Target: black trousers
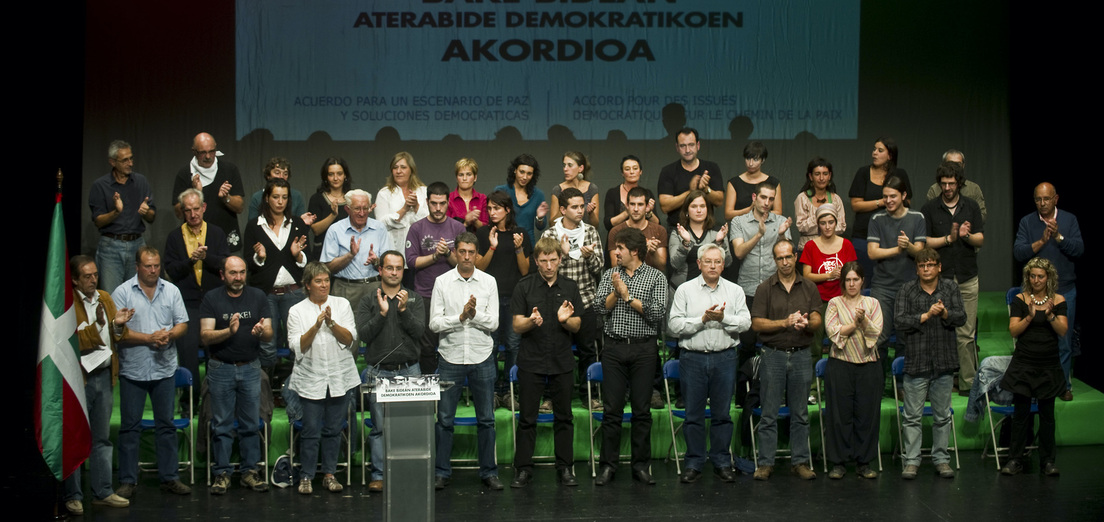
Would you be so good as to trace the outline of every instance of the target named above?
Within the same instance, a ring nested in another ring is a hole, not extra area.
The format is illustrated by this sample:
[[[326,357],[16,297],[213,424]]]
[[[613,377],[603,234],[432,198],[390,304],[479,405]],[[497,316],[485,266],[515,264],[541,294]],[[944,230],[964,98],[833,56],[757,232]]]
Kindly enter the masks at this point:
[[[547,386],[551,399],[554,419],[554,450],[557,469],[571,468],[573,461],[573,414],[571,408],[573,384],[573,372],[551,375],[531,373],[519,367],[517,372],[519,392],[519,416],[514,467],[518,470],[531,470],[533,466],[533,456],[535,445],[538,413],[542,395]]]
[[[880,424],[881,400],[884,376],[880,361],[856,364],[829,357],[827,364],[825,399],[828,416],[825,428],[827,438],[826,445],[826,456],[831,463],[841,465],[854,460],[859,465],[871,463],[878,458],[878,431]]]
[[[622,421],[625,404],[625,390],[629,390],[632,414],[631,425],[631,462],[634,470],[647,470],[651,457],[650,429],[652,421],[650,407],[653,379],[656,369],[656,337],[649,337],[644,342],[632,344],[617,344],[607,337],[602,357],[603,378],[602,387],[604,413],[602,425],[602,444],[600,458],[601,464],[615,468],[619,461]]]
[[[1024,464],[1024,455],[1027,442],[1030,438],[1034,422],[1030,411],[1031,397],[1019,394],[1013,394],[1014,412],[1012,422],[1012,431],[1010,451],[1010,458],[1017,460]],[[1055,397],[1048,399],[1038,399],[1039,422],[1038,442],[1041,464],[1055,461]]]

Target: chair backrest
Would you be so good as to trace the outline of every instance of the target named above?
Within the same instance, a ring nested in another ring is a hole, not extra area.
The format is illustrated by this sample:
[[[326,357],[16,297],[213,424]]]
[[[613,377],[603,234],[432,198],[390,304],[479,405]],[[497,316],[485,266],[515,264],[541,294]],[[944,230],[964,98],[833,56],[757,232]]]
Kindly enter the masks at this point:
[[[1014,286],[1009,289],[1006,293],[1006,305],[1010,307],[1013,301],[1017,298],[1017,294],[1019,294],[1022,290],[1020,286]]]
[[[663,364],[663,377],[666,379],[680,379],[680,368],[678,359],[672,359]]]
[[[587,368],[586,377],[589,382],[602,382],[603,376],[602,367],[600,362],[593,363]]]
[[[899,377],[903,375],[904,371],[904,365],[905,363],[903,355],[902,357],[898,357],[892,362],[891,369],[891,373],[895,376]]]
[[[175,379],[175,387],[180,388],[193,386],[193,379],[192,375],[188,369],[183,367],[178,367],[176,370],[174,375]]]
[[[823,358],[818,360],[815,366],[815,374],[817,378],[823,379],[826,374],[826,367],[828,359]]]
[[[509,375],[509,382],[514,383],[518,382],[517,381],[517,373],[518,369],[516,365],[514,365],[510,368]]]

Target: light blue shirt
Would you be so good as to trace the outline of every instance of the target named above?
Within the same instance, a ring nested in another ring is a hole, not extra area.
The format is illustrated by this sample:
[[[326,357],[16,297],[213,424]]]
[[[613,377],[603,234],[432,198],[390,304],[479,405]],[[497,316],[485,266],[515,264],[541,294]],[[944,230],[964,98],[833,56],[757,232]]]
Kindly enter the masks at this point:
[[[327,263],[349,252],[350,239],[356,237],[360,243],[357,255],[346,267],[333,275],[337,277],[348,279],[365,279],[377,276],[379,272],[375,266],[365,264],[371,248],[377,257],[389,250],[394,249],[391,238],[385,226],[380,222],[367,216],[365,227],[359,232],[351,226],[350,218],[346,218],[331,225],[327,230],[320,259],[323,263]]]
[[[136,332],[148,334],[164,329],[169,331],[178,324],[188,323],[188,316],[179,289],[169,282],[160,278],[152,300],[148,298],[139,285],[138,275],[125,282],[114,291],[112,298],[118,308],[134,308],[134,315],[127,324],[129,329]],[[177,368],[177,353],[175,341],[170,341],[165,347],[160,348],[144,345],[124,345],[119,349],[120,375],[135,381],[152,381],[173,377]]]
[[[747,254],[740,265],[737,282],[747,296],[754,296],[759,285],[778,271],[773,255],[773,247],[780,237],[777,231],[786,218],[769,211],[765,223],[765,232],[758,242]],[[729,239],[733,241],[738,238],[748,241],[758,233],[758,227],[759,223],[753,210],[746,214],[734,217],[730,222]],[[790,239],[790,232],[788,227],[782,237]]]

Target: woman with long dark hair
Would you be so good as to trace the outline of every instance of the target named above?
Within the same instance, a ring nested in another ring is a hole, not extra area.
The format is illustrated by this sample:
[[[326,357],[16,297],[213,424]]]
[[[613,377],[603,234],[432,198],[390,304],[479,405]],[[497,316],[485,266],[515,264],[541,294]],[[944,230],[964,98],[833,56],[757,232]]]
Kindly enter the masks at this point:
[[[352,187],[351,173],[345,160],[340,157],[330,157],[323,161],[320,174],[321,182],[315,194],[311,196],[308,205],[308,212],[316,217],[310,227],[315,237],[312,246],[313,260],[320,254],[322,245],[326,232],[331,224],[347,217],[345,195]]]

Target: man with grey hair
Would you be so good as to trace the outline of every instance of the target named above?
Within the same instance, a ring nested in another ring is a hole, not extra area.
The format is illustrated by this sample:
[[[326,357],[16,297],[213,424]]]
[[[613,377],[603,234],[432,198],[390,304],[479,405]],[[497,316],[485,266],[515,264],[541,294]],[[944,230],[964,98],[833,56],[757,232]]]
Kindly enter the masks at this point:
[[[100,273],[101,289],[111,292],[124,281],[134,276],[134,255],[146,243],[142,235],[145,229],[145,223],[153,223],[156,213],[152,191],[146,177],[133,171],[134,157],[130,143],[117,139],[108,146],[108,159],[112,171],[94,181],[89,192],[89,205],[92,219],[100,233],[95,259]]]
[[[173,194],[179,194],[189,187],[202,191],[206,200],[210,204],[206,216],[208,222],[219,227],[226,233],[227,245],[232,253],[241,254],[242,244],[238,216],[245,209],[244,188],[238,168],[232,163],[217,156],[222,156],[213,137],[206,132],[197,134],[193,140],[192,149],[193,157],[188,164],[177,173],[173,190]],[[183,219],[181,204],[175,204],[174,210],[178,218]]]
[[[177,200],[185,221],[184,225],[169,232],[164,249],[163,262],[165,274],[180,291],[188,316],[189,324],[199,325],[199,307],[207,291],[221,287],[220,272],[224,261],[229,255],[225,233],[220,228],[205,221],[204,216],[207,207],[202,192],[194,188],[190,188],[179,194]],[[199,376],[199,328],[190,328],[177,343],[180,364],[186,368],[195,376]]]
[[[697,261],[701,274],[677,287],[671,306],[668,322],[669,333],[678,338],[680,349],[680,383],[686,406],[684,429],[687,447],[686,468],[679,479],[684,483],[693,483],[699,478],[706,459],[706,445],[704,425],[706,404],[711,405],[709,458],[712,462],[715,475],[725,482],[734,482],[736,478],[729,449],[733,428],[729,409],[735,385],[738,335],[751,327],[751,319],[742,287],[721,277],[726,251],[711,241],[698,248]]]
[[[347,218],[333,223],[327,230],[320,259],[332,273],[331,295],[342,297],[348,300],[354,311],[354,315],[359,314],[361,298],[366,294],[369,284],[380,280],[378,266],[379,255],[395,248],[384,224],[370,217],[373,207],[369,193],[360,189],[352,189],[345,194]],[[356,320],[363,322],[362,318],[357,315]]]
[[[981,187],[975,182],[967,182],[963,176],[963,182],[959,189],[959,194],[968,198],[976,202],[980,208],[982,220],[986,219],[987,214],[984,196]],[[961,151],[954,149],[949,149],[942,156],[942,162],[954,162],[960,165],[964,174],[965,166],[965,162],[964,155]],[[930,186],[927,192],[927,200],[932,201],[940,199],[943,191],[938,182]]]

